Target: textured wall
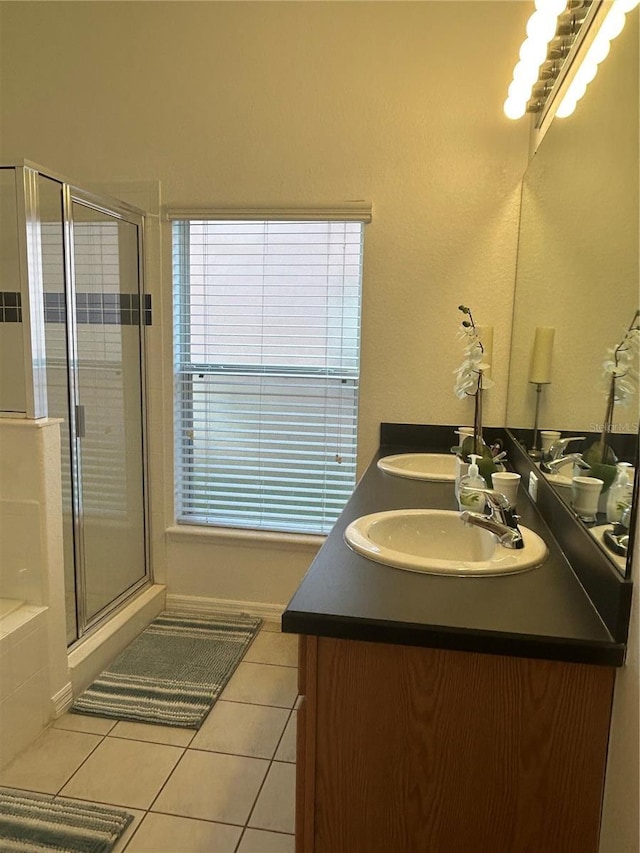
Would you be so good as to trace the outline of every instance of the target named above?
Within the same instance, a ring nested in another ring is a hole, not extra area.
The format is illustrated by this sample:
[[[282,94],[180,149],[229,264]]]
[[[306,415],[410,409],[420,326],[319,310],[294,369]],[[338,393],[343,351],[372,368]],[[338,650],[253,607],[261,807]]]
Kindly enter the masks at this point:
[[[366,231],[361,404],[361,464],[366,463],[376,447],[379,421],[468,422],[470,407],[452,394],[452,372],[460,359],[457,304],[471,304],[480,323],[495,325],[496,387],[487,397],[487,422],[500,423],[504,413],[516,242],[518,186],[526,161],[527,128],[506,121],[500,109],[530,7],[521,2],[243,3],[175,2],[79,3],[3,3],[2,17],[2,157],[27,157],[84,182],[161,180],[164,204],[270,205],[325,204],[352,199],[372,200],[375,220]],[[161,288],[169,294],[169,271],[165,263]]]
[[[479,323],[494,325],[495,388],[486,394],[486,423],[503,423],[516,249],[519,183],[527,157],[527,127],[506,121],[500,107],[530,7],[518,2],[245,3],[185,2],[0,3],[2,80],[0,154],[4,160],[26,156],[81,183],[116,189],[135,203],[142,188],[159,184],[164,205],[319,205],[363,198],[373,203],[374,220],[366,229],[359,443],[361,470],[375,452],[379,421],[469,423],[471,403],[457,401],[452,391],[453,372],[461,358],[457,304],[471,304]],[[147,281],[163,323],[148,330],[154,561],[156,577],[180,593],[183,582],[195,593],[183,566],[211,562],[211,586],[239,599],[256,599],[264,593],[232,569],[227,550],[208,545],[171,546],[166,562],[161,535],[173,518],[170,240],[168,225],[151,218],[148,231],[154,248]],[[301,553],[282,581],[278,558],[269,550],[262,569],[273,576],[271,601],[286,601],[309,562]]]

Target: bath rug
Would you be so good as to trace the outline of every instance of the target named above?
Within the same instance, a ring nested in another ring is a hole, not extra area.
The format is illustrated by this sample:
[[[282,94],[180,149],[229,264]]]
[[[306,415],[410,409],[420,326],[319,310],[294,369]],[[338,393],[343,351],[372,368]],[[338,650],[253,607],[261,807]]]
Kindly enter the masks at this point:
[[[64,798],[55,799],[37,794],[8,788],[0,788],[0,853],[45,853],[50,850],[59,853],[109,853],[133,819],[133,815],[123,811],[95,804]]]
[[[71,706],[72,712],[132,721],[178,727],[198,729],[208,714],[256,635],[262,622],[259,618],[241,615],[184,613],[164,611],[150,624]]]

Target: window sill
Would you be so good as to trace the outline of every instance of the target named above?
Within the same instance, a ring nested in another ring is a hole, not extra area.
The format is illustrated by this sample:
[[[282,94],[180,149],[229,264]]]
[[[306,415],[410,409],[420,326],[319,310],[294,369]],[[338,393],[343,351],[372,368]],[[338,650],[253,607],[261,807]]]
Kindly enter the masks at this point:
[[[229,528],[198,525],[172,525],[166,529],[167,538],[172,541],[209,542],[230,545],[272,547],[278,548],[284,546],[290,549],[309,550],[318,550],[326,540],[326,536],[318,535],[254,530],[249,529]]]

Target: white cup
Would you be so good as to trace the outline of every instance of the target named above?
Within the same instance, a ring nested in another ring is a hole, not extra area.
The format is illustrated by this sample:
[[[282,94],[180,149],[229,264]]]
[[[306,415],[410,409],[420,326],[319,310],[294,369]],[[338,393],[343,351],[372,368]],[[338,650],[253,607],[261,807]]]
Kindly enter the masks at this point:
[[[512,507],[516,507],[519,484],[522,477],[518,474],[513,472],[502,471],[492,473],[492,481],[494,490],[505,495]]]
[[[561,432],[553,430],[540,430],[541,449],[543,454],[547,454],[552,444],[561,439]]]
[[[577,515],[584,521],[592,522],[596,520],[596,515],[598,511],[598,507],[599,497],[604,484],[602,480],[597,478],[582,476],[577,476],[572,478],[572,505]]]

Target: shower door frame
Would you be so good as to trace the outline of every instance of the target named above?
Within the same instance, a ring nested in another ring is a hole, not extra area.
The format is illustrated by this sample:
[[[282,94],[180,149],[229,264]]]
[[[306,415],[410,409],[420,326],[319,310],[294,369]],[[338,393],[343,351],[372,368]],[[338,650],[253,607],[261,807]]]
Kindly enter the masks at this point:
[[[150,516],[148,481],[146,371],[145,354],[146,350],[144,312],[144,214],[129,205],[90,192],[65,182],[63,186],[63,225],[65,280],[65,298],[68,321],[66,330],[69,387],[69,428],[72,498],[76,625],[77,639],[68,646],[72,649],[134,595],[151,584],[149,522]],[[81,403],[79,383],[80,366],[77,353],[76,280],[74,264],[73,218],[72,209],[74,203],[123,222],[134,225],[137,229],[137,258],[138,292],[140,299],[140,319],[138,325],[138,347],[139,353],[142,489],[144,574],[140,579],[129,586],[89,618],[86,605],[87,575],[84,548],[84,509],[82,501],[82,456],[77,415]]]
[[[146,293],[144,272],[145,214],[143,210],[111,197],[86,190],[54,171],[27,160],[2,163],[5,168],[14,168],[16,173],[16,197],[19,227],[18,237],[20,288],[22,295],[23,339],[25,370],[25,419],[48,418],[45,338],[44,329],[44,295],[40,235],[40,214],[38,176],[44,177],[61,184],[64,279],[65,283],[67,375],[68,379],[69,446],[72,486],[73,545],[74,565],[74,594],[76,614],[76,639],[68,644],[69,651],[76,647],[138,593],[153,583],[151,566],[148,437],[146,370],[146,338],[144,302]],[[73,263],[73,227],[72,206],[74,202],[120,221],[127,222],[137,227],[137,275],[141,309],[138,330],[140,385],[140,407],[144,573],[140,579],[129,586],[90,618],[86,617],[86,570],[83,551],[81,484],[81,455],[77,447],[79,438],[76,414],[78,402],[77,319],[75,302],[76,284]],[[12,417],[21,417],[21,413],[12,413]]]

